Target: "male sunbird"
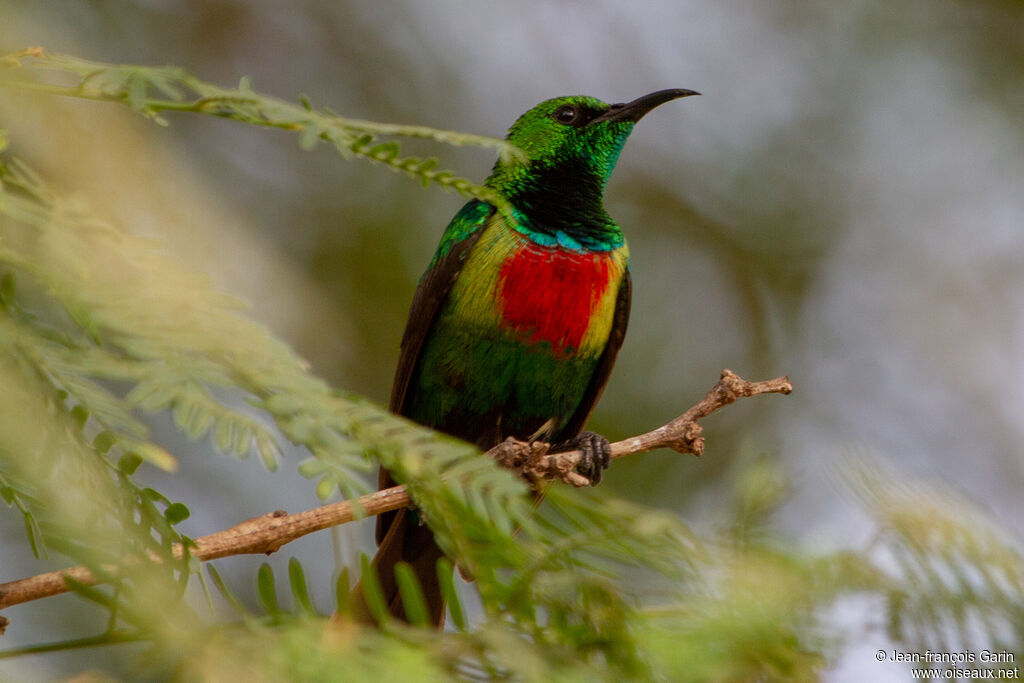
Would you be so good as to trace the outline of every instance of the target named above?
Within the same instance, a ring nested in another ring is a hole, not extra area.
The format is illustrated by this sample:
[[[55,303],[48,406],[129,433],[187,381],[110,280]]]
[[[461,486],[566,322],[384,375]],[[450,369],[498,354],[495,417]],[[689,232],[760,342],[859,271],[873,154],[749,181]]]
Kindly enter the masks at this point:
[[[507,437],[552,443],[552,452],[581,448],[585,455],[579,470],[597,484],[611,457],[605,437],[581,431],[607,380],[627,330],[631,293],[627,246],[619,226],[603,208],[603,191],[635,122],[661,103],[699,93],[682,88],[651,93],[628,103],[608,104],[587,96],[551,98],[520,116],[506,136],[525,156],[498,160],[484,185],[507,201],[515,220],[512,225],[494,205],[478,200],[469,201],[451,220],[413,298],[390,402],[391,411],[489,450]],[[373,562],[391,615],[406,619],[393,568],[398,561],[410,563],[423,590],[430,619],[443,624],[444,607],[435,566],[442,554],[431,533],[411,509],[379,515],[377,527],[379,550]],[[360,588],[353,606],[360,617],[369,618]],[[380,471],[381,489],[395,484],[387,471]]]

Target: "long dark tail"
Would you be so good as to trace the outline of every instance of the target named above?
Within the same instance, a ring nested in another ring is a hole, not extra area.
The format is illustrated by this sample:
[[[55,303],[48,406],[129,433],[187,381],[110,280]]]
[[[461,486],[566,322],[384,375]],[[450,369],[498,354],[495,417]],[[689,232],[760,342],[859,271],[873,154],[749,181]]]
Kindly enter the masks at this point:
[[[372,569],[376,572],[388,613],[399,620],[408,621],[394,571],[397,563],[404,562],[411,566],[424,595],[429,622],[439,627],[444,623],[445,607],[437,572],[437,562],[443,555],[428,527],[420,523],[412,509],[403,509],[389,514],[378,528],[379,548],[372,562]],[[350,602],[353,617],[360,622],[376,623],[366,602],[362,579],[353,590]]]

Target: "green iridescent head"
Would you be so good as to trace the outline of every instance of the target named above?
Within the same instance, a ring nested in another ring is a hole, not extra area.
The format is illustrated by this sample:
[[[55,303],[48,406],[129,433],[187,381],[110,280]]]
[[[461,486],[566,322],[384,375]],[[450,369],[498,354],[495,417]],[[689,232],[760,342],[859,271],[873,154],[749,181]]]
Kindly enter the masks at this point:
[[[699,94],[690,90],[674,89],[654,92],[628,103],[608,104],[594,98],[582,96],[559,97],[541,103],[521,116],[510,129],[506,138],[524,152],[523,157],[499,159],[486,183],[509,201],[516,218],[516,229],[542,244],[560,244],[569,248],[610,249],[622,245],[621,231],[603,209],[603,191],[634,124],[648,112],[662,103],[682,97]]]
[[[516,159],[496,164],[490,185],[495,186],[506,180],[511,180],[529,170],[540,171],[563,165],[568,170],[580,170],[580,166],[598,178],[602,187],[607,182],[625,142],[637,121],[658,105],[677,98],[698,94],[692,90],[673,89],[654,92],[627,103],[608,104],[595,98],[583,96],[570,96],[554,98],[541,103],[521,116],[509,130],[507,140],[525,152],[525,159]]]

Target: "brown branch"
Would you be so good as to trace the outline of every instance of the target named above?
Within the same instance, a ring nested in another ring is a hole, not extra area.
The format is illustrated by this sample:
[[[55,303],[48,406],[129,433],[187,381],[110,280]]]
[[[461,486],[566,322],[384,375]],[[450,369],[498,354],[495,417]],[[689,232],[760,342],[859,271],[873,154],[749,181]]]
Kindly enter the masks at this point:
[[[291,515],[279,510],[246,520],[228,529],[195,539],[195,548],[191,548],[191,555],[203,561],[234,555],[251,554],[271,554],[287,543],[314,532],[353,521],[355,505],[350,501],[342,501]],[[90,586],[100,582],[86,567],[78,566],[0,584],[0,609],[25,602],[64,593],[69,590],[65,577],[79,584]],[[404,486],[397,486],[360,497],[356,503],[362,506],[366,516],[372,516],[411,505],[411,497]],[[180,543],[174,546],[174,557],[181,559],[183,550]],[[112,565],[103,567],[105,571],[116,574],[118,567]],[[158,556],[152,556],[153,561],[159,561]]]
[[[612,458],[619,458],[660,448],[670,448],[682,454],[703,455],[705,442],[699,420],[740,398],[769,393],[788,394],[792,392],[792,384],[787,376],[759,382],[749,382],[726,368],[716,385],[696,404],[680,416],[655,430],[611,444]],[[564,482],[578,487],[590,485],[590,480],[574,471],[583,454],[579,450],[547,454],[547,444],[521,442],[511,438],[488,452],[494,454],[500,463],[512,469],[528,480],[560,479]]]
[[[405,486],[397,486],[363,496],[356,501],[344,501],[293,514],[278,510],[244,521],[228,529],[196,539],[190,554],[202,561],[243,554],[271,554],[287,543],[305,535],[355,520],[355,506],[361,507],[367,517],[409,506],[412,500]],[[669,423],[650,432],[611,444],[613,459],[665,447],[687,454],[702,455],[705,442],[698,421],[739,398],[767,393],[791,393],[792,386],[787,377],[760,382],[750,382],[725,369],[719,381],[700,402]],[[578,450],[547,455],[547,444],[522,442],[510,438],[487,453],[528,480],[559,479],[575,486],[585,486],[591,482],[574,470],[583,454]],[[100,581],[85,567],[78,566],[0,584],[0,609],[26,602],[67,592],[69,588],[66,578],[83,585],[95,585]],[[180,544],[174,547],[175,557],[181,558],[184,551]],[[110,566],[104,569],[115,574],[118,567]],[[0,625],[6,625],[6,620],[0,617]]]

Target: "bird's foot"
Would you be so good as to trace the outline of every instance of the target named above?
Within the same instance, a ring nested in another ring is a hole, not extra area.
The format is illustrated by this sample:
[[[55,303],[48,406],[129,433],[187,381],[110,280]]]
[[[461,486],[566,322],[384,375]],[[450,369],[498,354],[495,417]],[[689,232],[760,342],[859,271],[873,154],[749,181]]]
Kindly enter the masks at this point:
[[[580,450],[583,454],[575,470],[589,479],[592,486],[598,484],[601,480],[604,470],[609,467],[611,460],[611,446],[607,438],[594,432],[584,431],[574,438],[552,445],[548,453],[553,453]]]

